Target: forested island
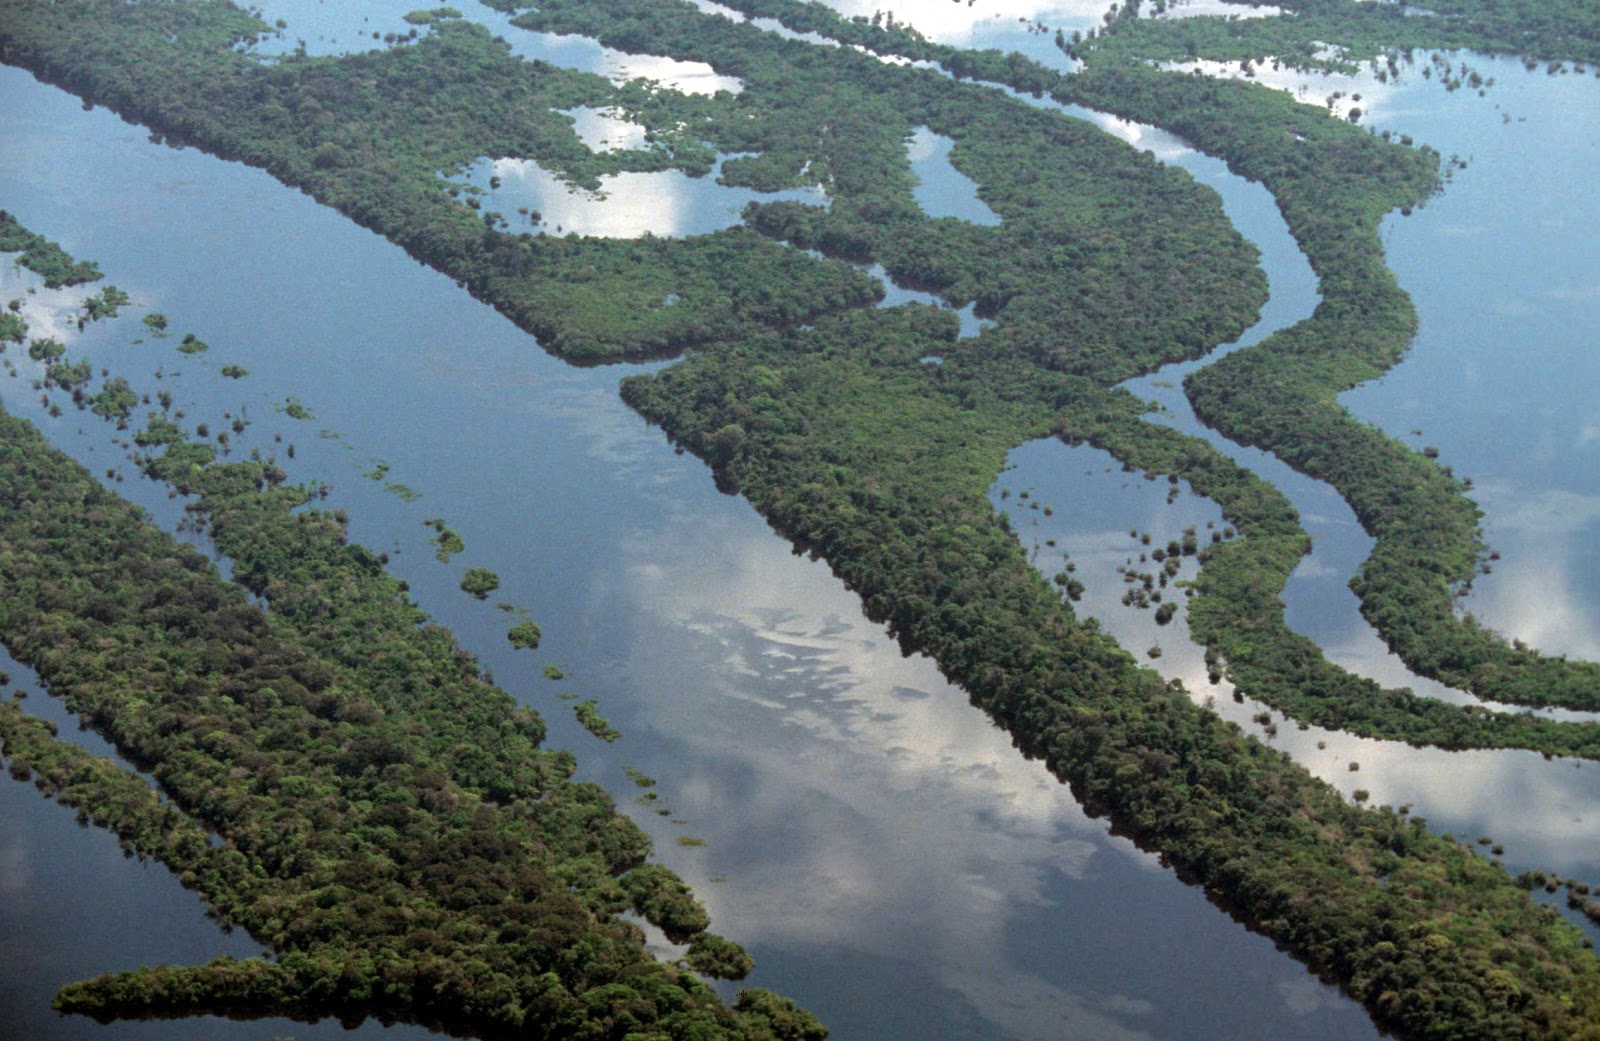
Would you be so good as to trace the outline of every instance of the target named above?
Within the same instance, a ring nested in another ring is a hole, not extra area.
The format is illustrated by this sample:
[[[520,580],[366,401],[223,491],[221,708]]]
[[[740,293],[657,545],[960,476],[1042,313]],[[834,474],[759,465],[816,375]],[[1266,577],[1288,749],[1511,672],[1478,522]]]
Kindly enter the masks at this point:
[[[14,699],[0,704],[0,744],[10,771],[117,834],[128,853],[163,861],[225,921],[246,928],[279,958],[124,972],[63,990],[58,1008],[91,1015],[274,1014],[432,1023],[484,1037],[683,1036],[758,1038],[822,1037],[821,1026],[782,998],[751,989],[729,1010],[697,976],[742,978],[752,963],[740,947],[707,931],[706,913],[678,877],[646,859],[650,842],[595,785],[573,781],[571,753],[543,750],[544,722],[491,683],[445,630],[429,623],[371,551],[349,542],[342,518],[313,509],[317,488],[290,485],[276,459],[222,462],[213,443],[184,430],[163,409],[134,434],[144,471],[192,498],[188,509],[233,564],[230,582],[198,551],[158,529],[20,419],[0,412],[6,590],[0,614],[9,645],[73,711],[109,738],[160,787],[59,737]],[[636,913],[688,948],[681,968],[656,961],[624,912]],[[98,413],[109,394],[140,400],[119,376],[85,406]],[[74,364],[57,357],[47,377],[58,386]]]
[[[1451,602],[1486,554],[1466,486],[1434,461],[1348,416],[1336,395],[1395,364],[1416,331],[1412,305],[1384,263],[1377,222],[1438,189],[1440,157],[1256,85],[1158,70],[1150,60],[1318,55],[1313,41],[1339,41],[1348,58],[1463,44],[1551,61],[1591,60],[1600,35],[1585,10],[1441,3],[1429,18],[1344,0],[1282,5],[1294,18],[1150,20],[1129,3],[1093,37],[1063,43],[1083,65],[1065,75],[1016,55],[953,50],[884,20],[851,20],[799,0],[734,0],[725,6],[850,46],[791,40],[675,0],[554,0],[514,11],[519,27],[592,37],[619,50],[703,62],[743,83],[739,94],[686,95],[520,60],[485,30],[440,9],[402,46],[339,58],[257,56],[244,46],[271,27],[222,2],[79,2],[0,10],[0,56],[181,144],[258,166],[394,241],[524,326],[550,351],[580,363],[687,353],[669,368],[623,381],[623,397],[803,548],[825,558],[908,650],[924,651],[1085,804],[1362,1002],[1381,1026],[1409,1039],[1600,1037],[1600,968],[1580,934],[1497,866],[1395,809],[1353,806],[1287,758],[1220,720],[1134,660],[1038,575],[985,495],[1011,447],[1041,436],[1094,444],[1137,470],[1180,478],[1217,503],[1241,537],[1206,548],[1189,624],[1237,687],[1305,722],[1445,748],[1519,748],[1596,759],[1597,726],[1460,707],[1389,690],[1340,669],[1287,627],[1277,595],[1308,542],[1287,499],[1207,443],[1150,422],[1119,381],[1207,351],[1245,329],[1266,297],[1252,249],[1191,179],[1028,94],[1165,127],[1269,189],[1320,284],[1312,317],[1195,374],[1185,388],[1206,423],[1336,487],[1377,542],[1355,583],[1367,618],[1413,668],[1498,702],[1600,708],[1600,667],[1528,651],[1456,616]],[[558,755],[539,752],[540,724],[486,685],[408,604],[371,554],[351,545],[270,462],[226,463],[170,422],[146,426],[147,470],[194,499],[240,582],[271,605],[262,613],[10,420],[7,503],[54,504],[5,518],[15,557],[0,638],[159,779],[188,816],[56,740],[10,705],[6,757],[185,875],[220,913],[278,950],[278,960],[113,976],[64,990],[62,1007],[101,1014],[278,1008],[436,1023],[489,1036],[818,1036],[821,1028],[781,998],[754,991],[727,1010],[689,972],[643,959],[618,911],[631,907],[690,945],[687,968],[737,977],[743,952],[712,933],[681,882],[643,861],[639,839]],[[517,232],[465,202],[449,178],[480,158],[531,158],[578,186],[627,169],[704,173],[722,153],[723,182],[768,191],[821,181],[828,204],[753,203],[742,227],[705,236],[620,240]],[[917,126],[944,135],[999,225],[927,217],[914,200],[903,142]],[[529,909],[526,929],[502,938],[429,884],[431,862],[480,862],[485,886]],[[564,108],[609,105],[649,130],[649,148],[595,153],[580,142]],[[882,291],[865,262],[991,322],[964,338],[949,311],[921,305],[873,308]],[[52,271],[95,277],[12,221],[0,240]],[[151,673],[152,702],[134,705],[107,678]],[[171,610],[183,610],[194,646],[164,647]],[[437,706],[443,689],[467,689],[480,717]],[[550,862],[509,872],[507,850],[546,849]],[[100,638],[127,645],[127,661],[85,653]],[[345,822],[352,800],[395,819]],[[498,580],[486,570],[461,586],[485,597]],[[516,627],[512,643],[537,647],[539,630]],[[284,791],[286,775],[316,778],[303,792]],[[458,950],[480,976],[457,979]]]

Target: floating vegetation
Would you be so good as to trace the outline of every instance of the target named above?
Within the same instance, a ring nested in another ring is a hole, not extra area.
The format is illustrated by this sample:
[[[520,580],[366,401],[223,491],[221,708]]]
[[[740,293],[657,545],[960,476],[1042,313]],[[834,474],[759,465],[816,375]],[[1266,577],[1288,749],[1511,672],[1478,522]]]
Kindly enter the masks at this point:
[[[608,743],[615,742],[622,735],[599,713],[596,702],[592,699],[585,699],[574,706],[574,713],[578,722],[594,736]]]
[[[31,360],[49,362],[62,356],[65,351],[65,345],[51,338],[40,338],[29,341],[28,355]]]
[[[460,587],[463,591],[480,600],[486,600],[489,594],[499,587],[499,576],[494,572],[486,568],[475,567],[468,570],[460,581]]]
[[[465,543],[459,534],[450,528],[442,518],[431,518],[422,523],[436,533],[429,543],[436,547],[436,559],[441,563],[447,563],[452,557],[465,550]],[[502,605],[503,610],[512,605]],[[537,637],[535,637],[535,647],[537,644]]]
[[[242,379],[248,375],[248,369],[241,365],[235,364],[229,364],[223,366],[220,371],[222,376],[232,379]]]
[[[564,673],[558,666],[551,664],[546,664],[543,669],[543,674],[546,679],[553,681],[562,681],[565,677]]]
[[[177,349],[182,353],[192,355],[202,353],[208,350],[209,345],[191,333],[184,335]]]
[[[83,316],[80,320],[80,329],[84,323],[114,318],[118,315],[120,307],[128,305],[132,300],[125,292],[112,285],[107,285],[99,293],[88,298],[83,304]]]
[[[538,648],[542,638],[542,634],[539,626],[531,620],[525,620],[511,627],[507,634],[508,640],[514,648],[532,650]]]
[[[313,413],[309,410],[295,397],[288,397],[280,408],[281,412],[293,420],[309,420],[313,418]],[[329,432],[323,436],[328,436],[336,439],[339,435]]]
[[[404,20],[412,25],[425,26],[444,20],[461,18],[463,13],[454,7],[442,6],[431,9],[421,9],[410,11],[403,16]]]
[[[141,447],[150,447],[160,445],[170,445],[183,441],[187,435],[183,428],[165,417],[151,413],[144,428],[134,433],[134,443]]]
[[[103,418],[124,424],[139,401],[138,395],[125,378],[118,376],[108,378],[102,388],[90,401],[89,410]]]

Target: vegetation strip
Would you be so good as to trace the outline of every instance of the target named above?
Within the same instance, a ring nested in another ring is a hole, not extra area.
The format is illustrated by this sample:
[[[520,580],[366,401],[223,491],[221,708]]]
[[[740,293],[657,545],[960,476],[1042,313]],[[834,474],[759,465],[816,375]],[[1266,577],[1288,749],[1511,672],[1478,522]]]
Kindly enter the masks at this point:
[[[1581,5],[1508,4],[1489,14],[1470,4],[1450,4],[1445,19],[1405,17],[1396,7],[1339,0],[1305,0],[1297,17],[1232,20],[1207,16],[1164,21],[1138,18],[1139,3],[1124,4],[1106,32],[1070,50],[1087,64],[1083,72],[1064,76],[1016,54],[964,51],[927,42],[904,28],[851,21],[802,0],[734,0],[727,6],[887,54],[939,63],[955,76],[989,81],[1169,129],[1271,191],[1318,277],[1322,300],[1312,319],[1191,375],[1185,386],[1201,419],[1235,441],[1272,451],[1298,470],[1336,487],[1377,544],[1352,583],[1368,620],[1410,669],[1493,701],[1522,706],[1600,710],[1600,664],[1546,657],[1455,615],[1453,598],[1476,575],[1485,550],[1477,524],[1479,514],[1460,481],[1420,454],[1347,415],[1336,396],[1398,363],[1416,330],[1413,308],[1384,262],[1376,224],[1387,212],[1420,204],[1438,187],[1436,156],[1375,138],[1262,85],[1161,72],[1145,64],[1151,58],[1210,57],[1297,61],[1331,41],[1352,44],[1342,61],[1395,48],[1468,46],[1556,59],[1593,60],[1600,43],[1594,12]],[[1218,54],[1202,49],[1163,50],[1149,41],[1186,40],[1212,31],[1246,49]],[[1453,748],[1486,725],[1468,714],[1448,723],[1458,736],[1443,743]],[[1540,749],[1568,754],[1593,738],[1569,734]],[[1265,648],[1252,671],[1258,682],[1271,668]],[[1277,679],[1270,686],[1284,690],[1298,681]],[[1324,720],[1339,711],[1324,705]]]
[[[707,931],[706,913],[678,877],[646,859],[650,843],[597,786],[573,781],[570,753],[542,750],[544,723],[484,679],[476,663],[414,606],[368,550],[348,542],[340,518],[307,508],[314,489],[287,486],[275,461],[214,462],[214,449],[153,416],[144,467],[189,495],[239,582],[225,582],[197,551],[163,533],[19,419],[0,413],[0,637],[61,699],[152,775],[172,800],[164,803],[142,778],[57,739],[15,701],[0,706],[0,746],[10,770],[117,833],[128,850],[164,861],[222,917],[274,949],[275,960],[222,960],[203,967],[156,967],[109,975],[62,989],[57,1008],[101,1017],[215,1014],[398,1019],[491,1037],[657,1037],[821,1038],[817,1022],[777,995],[751,989],[730,1009],[694,973],[739,978],[752,966],[742,948]],[[645,951],[643,930],[621,916],[633,911],[689,947],[683,965],[662,964]],[[271,603],[269,613],[250,603],[246,589]]]
[[[705,349],[659,375],[628,380],[624,396],[748,496],[786,535],[824,555],[909,648],[923,649],[1099,812],[1361,999],[1381,1024],[1408,1038],[1579,1037],[1600,1018],[1600,970],[1575,929],[1531,901],[1500,869],[1392,811],[1353,808],[1288,760],[1193,705],[1072,612],[1033,570],[984,497],[1010,446],[1051,433],[1126,443],[1135,416],[1106,386],[1175,358],[1194,356],[1243,329],[1265,291],[1247,248],[1226,226],[1210,193],[1091,129],[931,71],[894,67],[850,49],[821,50],[663,0],[548,0],[517,19],[529,28],[586,34],[618,48],[704,61],[746,83],[742,94],[700,98],[622,87],[512,59],[483,32],[445,17],[415,43],[371,56],[262,62],[227,47],[260,25],[216,4],[119,5],[85,1],[0,11],[0,55],[190,143],[261,165],[386,234],[483,295],[570,358],[605,358],[697,344]],[[1242,417],[1244,396],[1280,376],[1286,385],[1237,436],[1278,449],[1310,473],[1325,462],[1291,422],[1294,408],[1392,482],[1420,481],[1418,504],[1449,536],[1423,545],[1402,518],[1356,503],[1384,546],[1419,546],[1423,555],[1377,554],[1363,573],[1369,601],[1414,602],[1422,647],[1454,646],[1462,627],[1449,612],[1449,590],[1476,561],[1475,511],[1448,475],[1342,415],[1332,394],[1394,362],[1410,336],[1410,312],[1370,233],[1380,216],[1431,191],[1436,158],[1387,143],[1264,90],[1174,76],[1106,57],[1070,79],[1014,56],[936,48],[897,27],[836,28],[871,38],[872,49],[939,61],[952,72],[1047,92],[1174,128],[1272,188],[1324,285],[1318,315],[1265,350],[1240,352],[1191,387],[1203,416]],[[451,197],[438,176],[486,155],[525,155],[585,184],[619,163],[703,168],[694,140],[758,155],[722,165],[727,182],[770,189],[821,176],[829,206],[755,205],[748,229],[663,244],[513,236]],[[953,138],[951,160],[1003,221],[994,229],[925,218],[911,197],[902,141],[913,125]],[[619,161],[577,151],[540,105],[602,101],[666,137],[666,147]],[[978,337],[957,342],[952,315],[921,306],[851,312],[874,295],[847,268],[780,247],[773,238],[884,268],[997,322]],[[1480,687],[1543,686],[1545,664],[1484,636],[1493,669],[1469,665]],[[1286,543],[1232,573],[1267,589],[1292,548]],[[155,465],[194,464],[180,445]]]

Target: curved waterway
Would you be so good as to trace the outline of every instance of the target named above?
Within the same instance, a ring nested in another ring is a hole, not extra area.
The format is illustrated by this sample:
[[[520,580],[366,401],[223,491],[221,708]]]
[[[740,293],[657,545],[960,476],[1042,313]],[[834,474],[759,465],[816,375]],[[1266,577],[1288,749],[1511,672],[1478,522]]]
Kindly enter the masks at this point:
[[[750,982],[795,996],[846,1038],[1190,1038],[1198,1026],[1232,1038],[1373,1038],[1364,1013],[1083,812],[1040,764],[1029,762],[923,658],[905,659],[824,565],[798,557],[741,501],[719,495],[702,464],[680,455],[617,400],[618,369],[575,370],[542,353],[525,334],[389,244],[256,171],[153,145],[143,132],[10,69],[0,71],[6,155],[0,161],[0,199],[26,223],[99,263],[140,305],[71,337],[70,352],[172,394],[191,422],[249,418],[233,451],[296,449],[291,476],[329,482],[329,505],[349,508],[354,538],[389,552],[419,601],[551,723],[551,744],[576,750],[585,776],[602,781],[657,840],[660,857],[696,885],[719,930],[750,946],[760,965]],[[17,965],[5,1033],[41,1039],[326,1037],[294,1024],[101,1024],[54,1016],[45,1002],[55,986],[99,969],[252,952],[244,937],[222,935],[166,872],[122,859],[109,835],[79,829],[71,813],[8,781],[3,827],[12,881],[0,896]],[[182,508],[132,471],[108,426],[73,410],[51,418],[26,378],[0,379],[0,397],[96,472],[123,472],[118,488],[174,528]],[[503,614],[455,587],[470,565],[497,570],[504,600],[529,608],[546,632],[536,655],[508,648]],[[604,746],[577,726],[561,693],[593,697],[624,738]],[[443,517],[467,542],[449,566],[436,562],[423,520]],[[659,802],[634,803],[628,766],[658,779]],[[167,340],[145,337],[140,314],[161,310],[173,324]],[[212,345],[205,356],[179,355],[176,340],[191,331]],[[137,886],[151,896],[113,916],[106,905]],[[312,415],[296,421],[280,409],[291,396]],[[220,377],[227,363],[250,370],[242,381]],[[559,683],[541,675],[547,663],[566,672]]]
[[[69,349],[148,387],[169,387],[193,419],[249,415],[235,451],[295,444],[294,479],[326,479],[357,540],[389,552],[419,601],[551,723],[552,744],[576,750],[584,775],[602,782],[657,840],[659,856],[697,887],[719,930],[750,946],[760,965],[750,982],[797,997],[845,1038],[1375,1038],[1362,1011],[1182,885],[1152,859],[1083,815],[1062,785],[1027,760],[923,658],[905,659],[824,566],[795,556],[744,503],[717,495],[702,465],[673,451],[616,399],[616,369],[574,370],[541,353],[525,334],[383,241],[254,171],[151,145],[142,132],[7,68],[0,71],[0,132],[14,145],[0,160],[0,205],[101,267],[140,304],[214,345],[206,359],[184,358],[169,341],[136,343],[137,316],[88,329]],[[98,1024],[53,1016],[45,1002],[56,984],[107,968],[252,952],[241,936],[223,936],[165,871],[122,860],[114,841],[23,787],[0,781],[0,921],[21,961],[0,1015],[0,1035],[52,1039],[324,1037],[339,1028],[257,1023]],[[1515,855],[1512,808],[1559,805],[1580,822],[1594,803],[1533,755],[1449,756],[1291,729],[1278,740],[1331,773],[1358,759],[1376,801],[1401,802],[1409,784],[1426,787],[1433,820],[1494,818]],[[0,397],[97,472],[126,466],[106,427],[73,411],[52,419],[24,381],[0,379]],[[507,648],[504,615],[455,589],[465,566],[496,569],[505,600],[529,608],[546,632],[537,656]],[[576,726],[561,693],[595,697],[624,739],[604,747]],[[1540,867],[1596,864],[1580,824],[1565,858],[1548,820],[1538,821]],[[172,528],[182,516],[164,491],[129,474],[118,486]],[[468,545],[449,566],[436,563],[422,521],[443,517]],[[659,803],[631,802],[628,766],[658,779]],[[292,395],[314,416],[297,422],[279,410]],[[227,362],[251,371],[238,383],[217,376]],[[544,679],[543,665],[560,665],[567,679]]]
[[[1291,236],[1269,191],[1230,172],[1223,161],[1201,153],[1172,132],[1089,109],[1006,90],[1014,99],[1091,122],[1218,191],[1228,218],[1259,250],[1271,293],[1256,324],[1237,339],[1197,359],[1171,363],[1150,374],[1124,382],[1121,386],[1158,409],[1151,419],[1203,439],[1283,492],[1293,503],[1312,542],[1312,550],[1291,575],[1283,593],[1286,621],[1293,630],[1317,643],[1332,662],[1391,688],[1406,687],[1426,697],[1498,711],[1515,711],[1411,672],[1360,613],[1359,602],[1347,583],[1370,554],[1373,543],[1346,502],[1330,485],[1298,473],[1271,453],[1233,442],[1199,421],[1182,389],[1184,377],[1236,350],[1254,345],[1310,316],[1320,300],[1315,274]],[[1007,486],[1056,481],[1049,475],[1058,468],[1075,473],[1079,455],[1104,456],[1092,449],[1072,449],[1051,440],[1012,453],[1008,465],[1015,469]],[[1145,626],[1090,610],[1111,625],[1110,630],[1131,649],[1144,648]],[[1592,719],[1594,715],[1542,709],[1551,718]],[[1110,532],[1122,529],[1104,513],[1097,518],[1096,527]],[[1089,497],[1098,503],[1118,498],[1105,486]],[[1128,568],[1139,562],[1137,546],[1116,565]],[[991,494],[1000,509],[1002,483],[997,483]],[[1050,575],[1055,564],[1047,559],[1041,565]],[[1110,582],[1123,585],[1121,571]]]
[[[1527,70],[1515,61],[1456,55],[1497,80],[1485,97],[1445,90],[1423,78],[1279,76],[1285,90],[1359,97],[1373,124],[1472,158],[1440,197],[1408,217],[1391,216],[1384,234],[1403,284],[1416,297],[1423,331],[1409,358],[1388,375],[1343,396],[1356,414],[1420,447],[1432,445],[1476,481],[1490,546],[1503,556],[1462,605],[1497,627],[1552,652],[1590,656],[1600,639],[1591,533],[1600,521],[1595,468],[1583,464],[1597,437],[1594,355],[1583,337],[1593,327],[1600,271],[1591,252],[1595,188],[1588,173],[1600,153],[1589,128],[1600,122],[1600,87]],[[1069,573],[1085,587],[1077,610],[1095,617],[1132,652],[1169,677],[1181,679],[1197,698],[1278,747],[1347,794],[1366,789],[1376,804],[1411,805],[1440,831],[1501,842],[1509,869],[1553,868],[1580,878],[1600,877],[1600,852],[1591,827],[1600,811],[1600,769],[1519,751],[1453,753],[1305,728],[1208,680],[1203,654],[1182,629],[1182,592],[1173,581],[1162,593],[1181,607],[1169,626],[1157,625],[1153,610],[1124,606],[1125,572],[1159,572],[1160,564],[1139,559],[1193,528],[1204,543],[1223,523],[1215,506],[1181,485],[1143,480],[1097,449],[1043,441],[1018,448],[991,498],[1007,511],[1043,574]],[[1168,133],[1087,113],[1088,117],[1217,189],[1234,224],[1260,248],[1272,295],[1259,323],[1237,342],[1197,361],[1177,363],[1123,386],[1162,408],[1151,419],[1204,438],[1287,494],[1314,544],[1284,590],[1287,623],[1352,672],[1444,700],[1505,710],[1409,672],[1362,617],[1348,582],[1372,544],[1333,488],[1299,474],[1271,455],[1231,443],[1199,423],[1182,392],[1183,376],[1310,314],[1317,301],[1315,279],[1264,188],[1239,180]],[[1530,350],[1545,364],[1520,361]]]

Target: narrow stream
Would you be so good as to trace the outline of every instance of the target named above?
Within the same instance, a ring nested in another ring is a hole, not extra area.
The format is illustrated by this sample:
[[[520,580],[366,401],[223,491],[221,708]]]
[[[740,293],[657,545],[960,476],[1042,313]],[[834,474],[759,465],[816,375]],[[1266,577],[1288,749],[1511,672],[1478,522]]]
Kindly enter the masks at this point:
[[[1375,1037],[1365,1013],[1082,812],[1049,772],[1029,761],[924,658],[906,659],[823,564],[797,557],[744,502],[719,495],[703,465],[673,449],[616,398],[617,368],[576,370],[539,351],[524,333],[382,240],[256,171],[153,145],[141,131],[8,68],[0,71],[0,131],[25,146],[0,159],[0,199],[25,222],[99,264],[139,305],[73,339],[68,352],[122,372],[138,386],[170,389],[191,423],[248,415],[233,451],[297,449],[290,477],[329,483],[327,506],[350,510],[353,539],[388,552],[418,601],[486,662],[501,684],[547,716],[553,746],[575,749],[584,777],[601,781],[656,840],[659,859],[685,875],[709,906],[716,929],[748,945],[759,963],[750,983],[795,996],[844,1038],[893,1040],[917,1033],[953,1039],[1185,1038],[1202,1022],[1240,1039]],[[197,1022],[98,1025],[49,1013],[49,992],[75,976],[146,960],[191,962],[234,951],[168,874],[127,861],[54,854],[79,836],[72,815],[14,784],[20,800],[0,821],[7,835],[26,825],[62,836],[31,855],[53,870],[46,890],[37,871],[5,893],[23,952],[72,947],[77,917],[99,913],[81,901],[44,920],[27,912],[60,888],[106,895],[143,881],[169,894],[169,907],[141,911],[139,935],[171,933],[167,921],[204,927],[153,959],[97,932],[68,966],[30,957],[11,1035],[48,1039],[322,1037],[303,1027]],[[96,472],[127,466],[110,427],[73,410],[51,418],[24,380],[0,379],[0,397]],[[546,632],[536,655],[508,648],[505,615],[455,588],[466,566],[495,569],[505,601],[528,608]],[[612,747],[597,742],[574,722],[565,693],[594,698],[624,738]],[[128,472],[116,489],[144,504],[170,531],[183,512],[164,490]],[[436,562],[423,520],[440,516],[464,537],[467,549],[446,566]],[[657,779],[658,802],[637,803],[627,766]],[[167,340],[146,336],[139,317],[157,309],[172,319]],[[213,345],[206,354],[186,358],[174,346],[189,331]],[[243,380],[221,378],[225,363],[249,369]],[[283,407],[293,397],[310,416],[293,420]]]
[[[1556,445],[1582,453],[1596,438],[1591,353],[1572,346],[1548,351],[1553,367],[1511,382],[1544,389],[1545,408],[1525,404],[1512,426],[1532,425],[1544,450],[1509,450],[1502,382],[1487,377],[1499,354],[1528,335],[1546,344],[1573,341],[1592,309],[1596,273],[1589,252],[1557,245],[1537,261],[1512,240],[1529,236],[1529,214],[1499,216],[1532,154],[1549,186],[1530,201],[1538,234],[1576,243],[1563,229],[1575,210],[1561,201],[1594,193],[1584,149],[1570,155],[1575,130],[1600,120],[1595,84],[1561,85],[1512,61],[1458,55],[1501,79],[1487,101],[1462,92],[1443,105],[1447,92],[1414,76],[1408,81],[1278,75],[1286,89],[1366,106],[1367,120],[1450,150],[1455,127],[1470,126],[1468,140],[1495,165],[1473,195],[1477,162],[1428,207],[1408,218],[1392,216],[1386,230],[1404,284],[1417,294],[1424,329],[1413,361],[1344,397],[1358,416],[1383,427],[1394,423],[1393,415],[1428,415],[1427,430],[1409,430],[1407,441],[1448,445],[1446,459],[1472,458],[1468,473],[1491,472],[1494,483],[1480,482],[1492,547],[1503,548],[1497,529],[1533,546],[1507,555],[1517,581],[1482,578],[1465,606],[1512,621],[1512,633],[1554,636],[1554,651],[1593,647],[1600,624],[1582,614],[1593,593],[1577,579],[1592,572],[1580,534],[1597,523],[1591,470],[1565,465]],[[1600,851],[1587,833],[1600,810],[1600,769],[1519,751],[1453,753],[1305,728],[1208,680],[1201,650],[1175,626],[1157,627],[1151,612],[1121,605],[1122,573],[1146,549],[1129,531],[1149,532],[1155,546],[1216,518],[1216,509],[1181,484],[1173,501],[1168,486],[1127,474],[1104,452],[1047,441],[1021,447],[990,497],[1016,520],[1020,491],[1053,510],[1028,513],[1019,530],[1044,575],[1056,575],[1070,552],[1076,578],[1088,587],[1079,609],[1101,618],[1126,647],[1241,726],[1276,744],[1345,794],[1368,789],[1374,804],[1413,805],[1442,831],[1503,841],[1510,870],[1551,867],[1582,877],[1600,874]],[[1085,116],[1217,189],[1232,222],[1260,248],[1273,293],[1259,323],[1237,342],[1196,361],[1177,363],[1123,386],[1162,409],[1150,419],[1205,439],[1288,495],[1315,544],[1283,592],[1289,626],[1317,642],[1331,661],[1383,683],[1444,700],[1509,711],[1409,672],[1361,615],[1348,583],[1372,544],[1338,493],[1265,453],[1231,443],[1198,422],[1181,390],[1183,376],[1310,314],[1318,299],[1315,280],[1264,187],[1241,180],[1165,131],[1079,110]],[[1472,333],[1481,323],[1479,258],[1492,236],[1525,270],[1489,280],[1528,302],[1496,302],[1497,338]],[[1069,530],[1073,498],[1093,503],[1091,524]],[[1537,518],[1507,502],[1514,490],[1546,505]],[[1459,262],[1454,277],[1436,277],[1441,254]],[[1528,587],[1530,573],[1547,576],[1537,595]],[[1474,238],[1471,252],[1451,248],[1465,234]],[[1457,357],[1464,342],[1475,352],[1465,365]],[[1589,714],[1546,712],[1554,718],[1587,719]],[[1497,522],[1496,501],[1512,509]]]
[[[141,305],[118,324],[93,327],[70,347],[147,388],[170,387],[194,420],[249,416],[234,451],[298,449],[291,477],[327,481],[330,505],[350,509],[353,538],[390,553],[417,600],[551,723],[551,745],[575,749],[584,777],[599,780],[657,841],[658,858],[687,877],[712,911],[714,927],[750,947],[760,965],[750,982],[796,997],[846,1039],[1186,1039],[1197,1035],[1316,1041],[1377,1037],[1364,1013],[1083,812],[923,658],[904,658],[824,565],[796,557],[743,502],[718,495],[700,463],[678,455],[616,399],[617,369],[574,370],[542,353],[527,336],[385,242],[254,171],[150,144],[142,132],[10,69],[0,69],[0,136],[19,145],[0,158],[0,205],[101,267]],[[165,871],[121,860],[114,843],[20,785],[0,785],[0,929],[11,939],[15,1003],[0,1004],[0,1035],[48,1039],[334,1037],[338,1027],[210,1021],[102,1026],[47,1011],[54,986],[111,967],[252,953],[247,939],[223,936]],[[1600,873],[1588,826],[1600,809],[1594,770],[1522,753],[1445,754],[1297,728],[1280,720],[1275,742],[1346,792],[1365,786],[1379,803],[1414,802],[1437,826],[1505,841],[1508,864]],[[1046,525],[1092,505],[1111,567],[1135,551],[1129,528],[1163,541],[1219,522],[1211,503],[1114,468],[1105,457],[1046,443],[1018,450],[1006,504],[1041,555],[1069,549]],[[1232,198],[1264,193],[1161,133],[1124,125],[1121,131],[1217,187],[1241,230],[1264,247],[1274,295],[1262,323],[1296,321],[1315,301],[1276,213]],[[0,398],[98,473],[125,465],[108,429],[76,412],[52,419],[23,381],[0,378]],[[1245,726],[1256,709],[1209,683],[1178,619],[1129,647],[1163,646],[1158,665]],[[506,601],[528,608],[546,631],[537,656],[507,648],[504,615],[455,589],[465,566],[496,569]],[[592,696],[625,737],[604,747],[576,726],[562,694]],[[130,474],[118,487],[171,529],[182,513],[161,489]],[[423,520],[443,517],[468,544],[450,565],[436,563]],[[138,342],[138,315],[155,309],[173,317],[173,340]],[[1308,524],[1335,508],[1283,478]],[[213,344],[212,357],[184,358],[172,343],[190,329]],[[628,766],[658,779],[659,801],[636,803]],[[1069,551],[1086,570],[1096,529]],[[251,371],[237,383],[217,376],[232,361]],[[1353,544],[1337,523],[1317,542]],[[283,407],[294,397],[313,418],[292,420]],[[1155,629],[1151,612],[1121,612]]]
[[[1331,662],[1390,687],[1407,687],[1424,696],[1501,711],[1508,709],[1411,672],[1359,612],[1359,602],[1347,583],[1371,551],[1373,541],[1360,526],[1351,509],[1331,486],[1300,474],[1269,453],[1235,443],[1200,422],[1181,388],[1185,377],[1236,350],[1252,346],[1310,316],[1320,300],[1315,275],[1288,230],[1268,189],[1233,174],[1223,161],[1200,152],[1171,132],[1086,108],[1006,90],[1009,95],[1028,104],[1092,122],[1217,191],[1227,215],[1242,235],[1258,247],[1271,293],[1256,324],[1237,339],[1198,359],[1171,363],[1154,372],[1120,385],[1157,409],[1150,419],[1206,441],[1281,490],[1295,506],[1313,543],[1312,551],[1292,574],[1283,594],[1286,620],[1293,630],[1317,642]],[[1032,468],[1061,465],[1058,459],[1012,454],[1013,482],[1040,481],[1044,472]],[[970,181],[948,179],[937,187],[944,193],[971,193]],[[1545,711],[1556,718],[1591,718],[1587,715]]]

